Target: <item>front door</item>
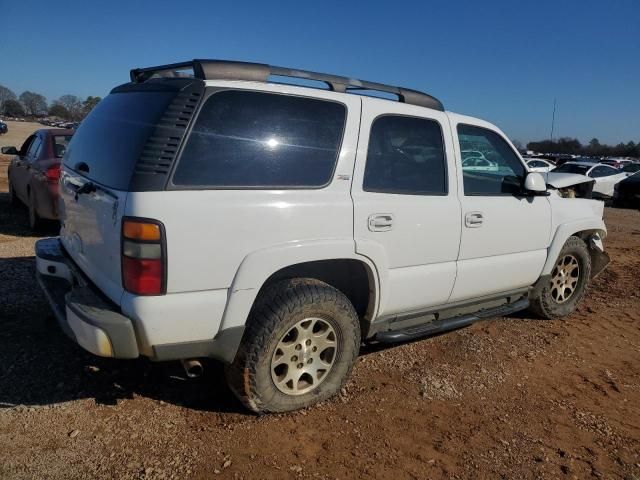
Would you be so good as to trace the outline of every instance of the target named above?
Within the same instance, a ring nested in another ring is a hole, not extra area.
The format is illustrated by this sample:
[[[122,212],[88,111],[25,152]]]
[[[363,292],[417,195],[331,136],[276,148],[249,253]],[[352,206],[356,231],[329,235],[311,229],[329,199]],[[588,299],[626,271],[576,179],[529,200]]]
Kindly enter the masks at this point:
[[[378,316],[386,316],[446,303],[451,293],[456,275],[456,265],[460,236],[460,206],[458,201],[451,135],[446,116],[443,112],[403,104],[391,105],[386,101],[363,97],[362,117],[352,192],[354,204],[354,234],[357,252],[372,259],[379,268],[381,295]]]
[[[551,210],[547,196],[524,196],[522,188],[527,171],[521,159],[501,134],[491,129],[457,122],[453,116],[452,127],[457,138],[457,152],[460,157],[459,192],[462,209],[462,231],[456,283],[450,301],[456,302],[490,295],[532,285],[538,278],[544,265],[550,240],[551,226]]]
[[[41,141],[38,135],[36,134],[31,136],[25,141],[20,149],[18,156],[14,160],[13,167],[11,173],[11,178],[12,186],[16,194],[24,203],[28,203],[27,186],[29,177],[30,161],[31,156],[38,147]]]

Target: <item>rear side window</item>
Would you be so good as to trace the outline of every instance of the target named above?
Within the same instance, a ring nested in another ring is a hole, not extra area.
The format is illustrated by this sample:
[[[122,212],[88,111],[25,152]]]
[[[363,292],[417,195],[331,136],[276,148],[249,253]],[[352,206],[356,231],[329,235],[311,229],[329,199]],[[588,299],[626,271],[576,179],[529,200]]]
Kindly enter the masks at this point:
[[[151,92],[134,92],[112,93],[101,101],[97,105],[82,123],[68,144],[64,158],[64,165],[76,171],[79,164],[84,163],[88,168],[87,173],[81,172],[88,178],[103,185],[119,190],[128,190],[134,169],[148,138],[154,130],[159,119],[175,96],[175,92],[149,91]]]
[[[435,120],[404,116],[386,115],[377,118],[372,124],[367,155],[363,185],[364,191],[386,193],[416,195],[443,195],[447,194],[446,162],[441,127]]]
[[[245,187],[264,188],[317,188],[328,184],[332,178],[343,134],[346,117],[346,107],[340,103],[308,98],[260,92],[229,90],[213,94],[205,101],[183,151],[172,180],[175,186],[222,188],[241,188]]]

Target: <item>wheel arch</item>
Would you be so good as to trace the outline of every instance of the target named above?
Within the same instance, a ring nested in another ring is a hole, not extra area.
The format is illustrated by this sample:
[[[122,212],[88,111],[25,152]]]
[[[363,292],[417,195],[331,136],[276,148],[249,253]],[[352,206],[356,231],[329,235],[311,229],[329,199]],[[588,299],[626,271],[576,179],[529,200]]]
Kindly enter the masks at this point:
[[[542,271],[541,276],[550,275],[552,271],[557,258],[562,248],[570,236],[577,236],[585,241],[589,247],[590,239],[597,235],[601,239],[605,238],[607,234],[607,229],[602,219],[585,219],[563,224],[558,227],[551,243],[548,249],[547,258]],[[593,261],[594,255],[598,255],[598,250],[593,248],[588,248]]]
[[[380,285],[377,268],[371,260],[354,252],[353,239],[338,239],[330,241],[294,242],[254,252],[246,256],[239,268],[228,292],[228,299],[219,331],[234,327],[243,326],[257,297],[264,288],[277,281],[289,278],[312,278],[325,282],[345,294],[354,305],[363,327],[374,318],[378,308]]]

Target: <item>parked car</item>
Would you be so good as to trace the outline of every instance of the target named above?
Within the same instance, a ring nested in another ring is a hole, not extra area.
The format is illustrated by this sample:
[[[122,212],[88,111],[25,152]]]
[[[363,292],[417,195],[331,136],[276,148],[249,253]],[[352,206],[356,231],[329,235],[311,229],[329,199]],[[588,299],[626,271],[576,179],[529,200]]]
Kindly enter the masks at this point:
[[[0,134],[4,134],[8,132],[8,126],[4,121],[0,120]]]
[[[589,162],[575,161],[565,163],[561,166],[556,168],[552,173],[569,173],[585,175],[594,179],[595,183],[593,190],[594,196],[597,196],[609,198],[613,196],[614,189],[614,185],[628,176],[616,168],[603,164],[596,164]]]
[[[614,188],[613,203],[613,207],[633,207],[640,208],[640,171],[639,171],[616,184]]]
[[[619,158],[608,158],[600,161],[600,163],[612,166],[613,167],[619,169],[621,169],[626,166],[630,165],[634,163],[632,160]]]
[[[601,241],[606,234],[602,201],[564,198],[546,187],[542,174],[530,172],[505,134],[486,121],[445,111],[439,100],[422,92],[331,75],[239,62],[196,60],[185,63],[131,70],[131,82],[116,88],[92,110],[70,143],[60,178],[62,228],[59,236],[36,242],[37,276],[63,329],[75,342],[96,355],[118,358],[150,357],[155,360],[182,360],[188,375],[200,373],[200,358],[212,357],[225,362],[229,386],[247,408],[257,412],[283,412],[308,406],[340,392],[363,342],[401,342],[464,326],[484,317],[502,315],[529,307],[546,319],[563,317],[574,311],[590,280],[609,262]],[[462,168],[461,151],[477,149],[500,168],[486,172]],[[328,85],[328,90],[269,82],[270,75],[318,80]],[[399,101],[356,95],[357,88],[397,95]],[[193,69],[194,77],[174,76],[174,70]]]
[[[529,171],[543,173],[547,173],[552,170],[555,169],[555,165],[545,160],[539,159],[532,159],[526,161]]]
[[[630,176],[638,172],[640,172],[640,163],[633,162],[624,166],[623,166],[621,170],[628,176]]]
[[[8,171],[9,196],[12,204],[17,204],[19,201],[27,205],[29,212],[29,223],[32,230],[37,230],[41,225],[43,219],[54,220],[59,219],[58,202],[58,182],[62,157],[73,134],[72,130],[50,129],[40,129],[27,138],[19,150],[12,146],[2,148],[2,154],[16,155],[9,164]]]

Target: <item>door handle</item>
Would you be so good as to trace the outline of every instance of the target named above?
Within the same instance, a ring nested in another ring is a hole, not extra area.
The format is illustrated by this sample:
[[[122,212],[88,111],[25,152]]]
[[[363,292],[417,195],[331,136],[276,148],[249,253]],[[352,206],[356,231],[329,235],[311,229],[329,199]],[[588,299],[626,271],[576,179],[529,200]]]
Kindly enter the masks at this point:
[[[465,216],[465,226],[469,228],[476,228],[482,226],[484,219],[482,212],[468,212]]]
[[[393,214],[373,214],[368,217],[368,227],[370,231],[379,232],[390,231],[393,227]]]

